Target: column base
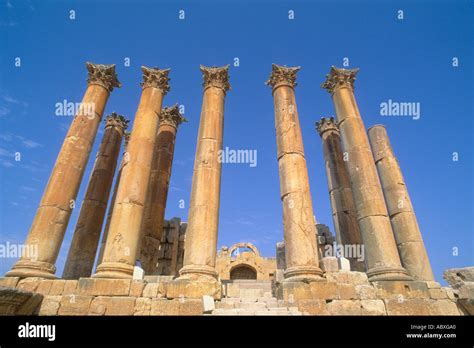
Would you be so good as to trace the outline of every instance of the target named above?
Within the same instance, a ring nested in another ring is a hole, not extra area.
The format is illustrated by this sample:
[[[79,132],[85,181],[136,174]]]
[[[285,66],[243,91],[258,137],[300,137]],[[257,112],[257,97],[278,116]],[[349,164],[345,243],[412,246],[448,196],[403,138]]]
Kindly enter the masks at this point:
[[[323,275],[323,271],[319,267],[315,266],[296,266],[285,269],[284,274],[284,282],[303,282],[307,283],[317,281],[324,281]]]
[[[398,280],[411,281],[414,279],[409,276],[407,272],[404,268],[392,267],[376,267],[368,270],[367,273],[368,278],[370,282],[379,281],[396,281]]]
[[[209,266],[205,265],[185,265],[179,272],[180,276],[176,280],[202,281],[213,282],[217,281],[218,275],[214,267]]]
[[[55,265],[47,262],[24,260],[20,259],[12,268],[12,269],[4,275],[7,277],[17,277],[24,278],[33,277],[51,279],[56,279],[57,277],[55,275],[56,269]]]
[[[134,267],[130,265],[124,263],[110,262],[104,262],[98,266],[96,272],[91,278],[106,278],[125,279],[129,279],[133,278],[133,271]]]

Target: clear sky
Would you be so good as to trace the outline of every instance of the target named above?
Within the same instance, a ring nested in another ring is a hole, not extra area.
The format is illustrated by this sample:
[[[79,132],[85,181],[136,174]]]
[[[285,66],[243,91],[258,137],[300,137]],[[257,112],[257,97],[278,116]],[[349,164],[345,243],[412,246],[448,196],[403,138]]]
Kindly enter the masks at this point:
[[[264,84],[270,73],[272,63],[300,67],[296,97],[302,130],[315,215],[318,221],[333,227],[320,137],[314,129],[314,122],[322,116],[334,115],[334,108],[329,94],[319,87],[331,65],[342,67],[345,57],[349,60],[348,68],[360,67],[355,94],[366,128],[379,123],[385,124],[408,187],[437,280],[441,282],[444,269],[473,265],[473,73],[473,9],[470,1],[100,1],[8,1],[0,3],[0,243],[23,243],[72,117],[55,115],[55,104],[64,100],[80,103],[86,87],[86,61],[115,65],[122,88],[112,91],[105,114],[115,111],[133,120],[140,95],[141,65],[171,68],[171,92],[165,97],[164,105],[183,104],[188,123],[181,125],[178,132],[166,218],[177,217],[187,220],[196,142],[202,98],[202,81],[199,65],[231,65],[230,78],[232,89],[227,95],[225,109],[224,144],[232,149],[257,149],[257,167],[246,164],[223,164],[221,202],[218,247],[244,241],[253,242],[264,256],[274,256],[276,244],[283,236],[272,97],[270,89]],[[380,104],[389,101],[421,103],[421,118],[380,116]],[[79,203],[72,215],[57,263],[57,275],[61,274],[79,211]],[[76,202],[82,201],[103,129],[102,123]],[[6,257],[0,261],[0,274],[7,272],[16,259]],[[21,161],[15,161],[14,152],[21,152]],[[185,210],[178,207],[181,199],[185,200]],[[179,10],[184,10],[185,19],[179,19]],[[16,58],[21,58],[21,66],[15,66]],[[294,11],[294,19],[289,19],[289,10]],[[453,66],[453,57],[458,58],[458,66]],[[458,153],[458,161],[453,161],[453,152]],[[399,10],[403,10],[403,19],[398,19]],[[128,56],[131,66],[123,66]],[[70,19],[71,10],[75,11],[75,19]],[[235,57],[241,66],[234,66]]]

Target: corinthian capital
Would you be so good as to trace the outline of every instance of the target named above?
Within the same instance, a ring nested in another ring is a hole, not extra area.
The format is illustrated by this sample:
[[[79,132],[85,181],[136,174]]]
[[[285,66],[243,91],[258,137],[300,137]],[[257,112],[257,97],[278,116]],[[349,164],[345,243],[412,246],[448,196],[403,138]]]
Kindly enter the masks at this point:
[[[200,69],[203,75],[203,81],[204,79],[203,85],[204,89],[210,87],[214,87],[221,88],[225,92],[231,89],[229,81],[229,74],[228,76],[229,65],[222,67],[218,67],[214,66],[210,67],[206,67],[200,64]]]
[[[114,112],[113,112],[106,118],[105,123],[106,123],[105,127],[116,127],[122,129],[122,131],[125,131],[128,127],[129,120],[125,119],[125,117]]]
[[[296,76],[297,72],[302,68],[300,67],[291,67],[281,66],[276,64],[272,64],[272,71],[270,76],[266,83],[268,85],[274,90],[276,88],[280,86],[285,85],[293,88],[297,86],[296,80]]]
[[[176,128],[183,122],[187,122],[187,119],[182,116],[179,110],[178,104],[175,104],[174,106],[162,108],[161,112],[159,115],[160,126],[162,124],[166,124],[172,126]]]
[[[107,89],[111,93],[114,87],[120,88],[121,84],[118,80],[117,75],[115,71],[115,64],[110,65],[96,64],[90,62],[86,62],[86,67],[88,71],[88,75],[87,84],[95,84],[100,85]]]
[[[336,89],[342,87],[348,87],[354,90],[354,81],[356,80],[356,76],[359,70],[358,68],[354,69],[349,69],[337,68],[334,66],[332,66],[329,74],[326,75],[326,81],[321,84],[321,88],[326,89],[329,93],[333,94]]]
[[[339,128],[336,121],[333,117],[328,118],[322,117],[321,120],[316,122],[315,125],[316,129],[318,132],[321,137],[326,131],[331,131],[339,133]]]
[[[149,87],[153,87],[161,90],[162,94],[166,95],[169,90],[170,90],[169,83],[170,78],[168,76],[171,69],[160,69],[157,67],[150,68],[143,66],[141,67],[143,74],[143,82],[141,83],[142,89]]]

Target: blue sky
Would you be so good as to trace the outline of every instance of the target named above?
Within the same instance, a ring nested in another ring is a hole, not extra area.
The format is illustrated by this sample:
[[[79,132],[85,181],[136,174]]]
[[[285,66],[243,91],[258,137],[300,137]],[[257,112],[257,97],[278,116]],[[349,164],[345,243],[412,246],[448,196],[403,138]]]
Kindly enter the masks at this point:
[[[329,94],[319,87],[331,65],[341,66],[345,57],[349,58],[349,68],[360,67],[356,85],[356,96],[366,128],[379,123],[385,124],[405,177],[437,280],[441,282],[444,269],[473,265],[473,72],[473,8],[468,1],[323,1],[51,1],[10,1],[0,4],[0,243],[23,243],[72,117],[55,115],[55,104],[64,100],[80,102],[86,87],[86,61],[117,65],[117,74],[124,87],[112,91],[105,114],[115,111],[133,120],[140,94],[141,65],[171,68],[171,92],[165,97],[164,105],[183,104],[188,123],[181,125],[178,134],[166,216],[187,219],[196,141],[202,97],[202,80],[198,65],[231,65],[230,76],[232,90],[228,92],[225,109],[224,144],[232,149],[253,149],[258,151],[258,165],[252,169],[248,164],[223,164],[218,247],[249,240],[266,256],[275,255],[275,244],[283,238],[272,99],[270,89],[264,84],[270,73],[272,63],[301,66],[296,96],[308,167],[314,209],[317,220],[333,228],[320,138],[314,129],[314,122],[322,116],[334,115],[334,109]],[[402,102],[419,102],[422,115],[418,121],[407,117],[382,117],[379,104],[390,99]],[[57,264],[57,274],[61,274],[79,210],[74,209]],[[81,203],[103,130],[103,124],[92,152],[77,201]],[[8,258],[0,262],[0,274],[8,271],[16,259]],[[452,67],[453,56],[459,59],[459,67]],[[404,20],[397,19],[397,10],[403,10]],[[21,152],[21,162],[13,158],[14,152]],[[180,9],[185,11],[185,20],[178,19]],[[75,10],[75,20],[69,19],[69,10]],[[21,58],[21,67],[15,67],[15,57]],[[124,67],[125,57],[130,58],[131,67]],[[185,210],[178,207],[181,199],[185,200]],[[294,10],[294,20],[287,18],[290,10]],[[234,58],[239,58],[240,67],[233,66]],[[459,161],[453,161],[453,152],[459,153]]]

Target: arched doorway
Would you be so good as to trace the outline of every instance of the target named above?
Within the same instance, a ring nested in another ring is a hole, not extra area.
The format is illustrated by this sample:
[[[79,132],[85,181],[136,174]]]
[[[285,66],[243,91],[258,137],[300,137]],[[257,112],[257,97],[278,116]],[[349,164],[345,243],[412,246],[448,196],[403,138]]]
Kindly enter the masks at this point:
[[[230,271],[230,278],[231,280],[242,279],[257,279],[257,274],[256,270],[251,267],[245,265],[241,265],[234,268]]]

